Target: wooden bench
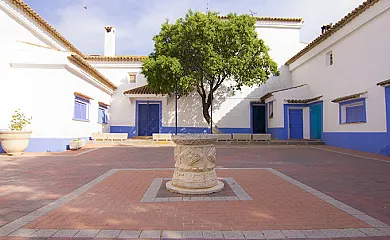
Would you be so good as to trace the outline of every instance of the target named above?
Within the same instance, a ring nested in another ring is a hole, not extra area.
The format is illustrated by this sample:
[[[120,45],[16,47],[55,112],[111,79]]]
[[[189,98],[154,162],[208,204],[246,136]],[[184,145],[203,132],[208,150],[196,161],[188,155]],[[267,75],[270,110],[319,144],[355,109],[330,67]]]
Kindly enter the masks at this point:
[[[252,137],[252,134],[239,134],[233,133],[232,135],[232,139],[235,141],[251,141]]]
[[[151,134],[153,135],[153,141],[171,141],[172,139],[172,134],[167,133],[169,134],[156,133]]]
[[[271,134],[252,134],[252,140],[255,141],[270,141],[271,139]]]
[[[116,140],[123,141],[128,139],[128,134],[126,133],[108,133],[108,137],[107,139],[112,141],[112,142]]]

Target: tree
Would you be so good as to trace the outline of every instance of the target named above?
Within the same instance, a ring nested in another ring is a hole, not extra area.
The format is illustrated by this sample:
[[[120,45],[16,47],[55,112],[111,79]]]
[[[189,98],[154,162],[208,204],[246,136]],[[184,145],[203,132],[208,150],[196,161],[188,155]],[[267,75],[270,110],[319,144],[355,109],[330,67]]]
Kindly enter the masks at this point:
[[[179,96],[185,96],[196,90],[201,97],[204,119],[210,124],[210,116],[209,111],[215,91],[225,82],[230,81],[229,91],[241,90],[242,86],[251,86],[263,84],[270,76],[278,74],[277,65],[270,57],[268,53],[269,48],[265,45],[263,40],[258,38],[255,28],[255,18],[248,15],[229,14],[225,19],[220,18],[216,12],[194,12],[190,10],[186,15],[184,19],[180,18],[173,24],[169,24],[167,20],[162,26],[160,33],[154,36],[155,50],[144,60],[142,72],[147,79],[149,88],[157,92],[168,93],[173,93],[177,83]]]

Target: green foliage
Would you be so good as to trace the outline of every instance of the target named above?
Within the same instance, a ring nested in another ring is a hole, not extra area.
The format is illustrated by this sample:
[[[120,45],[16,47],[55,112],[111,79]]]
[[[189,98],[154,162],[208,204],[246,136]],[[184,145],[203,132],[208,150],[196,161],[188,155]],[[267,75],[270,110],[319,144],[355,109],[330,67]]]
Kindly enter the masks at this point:
[[[202,99],[204,119],[209,122],[208,112],[214,92],[219,88],[224,81],[231,80],[231,91],[241,90],[242,85],[250,87],[264,83],[270,76],[278,74],[277,65],[270,57],[268,53],[269,48],[265,45],[263,40],[258,38],[255,28],[255,18],[248,15],[229,14],[227,19],[220,19],[217,12],[194,12],[190,10],[185,17],[177,20],[174,24],[164,23],[159,34],[154,36],[155,49],[143,63],[142,73],[146,76],[149,87],[154,90],[161,92],[173,93],[177,82],[180,95],[187,95],[196,89]]]
[[[32,117],[27,118],[20,110],[21,109],[17,109],[13,115],[9,126],[10,130],[22,131],[26,125],[31,124]]]

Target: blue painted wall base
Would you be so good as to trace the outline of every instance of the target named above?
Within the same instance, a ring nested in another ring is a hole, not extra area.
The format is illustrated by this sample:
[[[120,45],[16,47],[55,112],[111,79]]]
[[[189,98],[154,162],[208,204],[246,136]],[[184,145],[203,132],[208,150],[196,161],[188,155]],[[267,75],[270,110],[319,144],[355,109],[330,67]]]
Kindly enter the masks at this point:
[[[326,145],[349,149],[362,151],[375,153],[385,155],[390,153],[386,151],[386,147],[389,143],[387,141],[387,132],[379,133],[375,133],[353,132],[324,132],[323,137]]]
[[[271,134],[272,139],[278,139],[282,140],[283,138],[284,133],[283,135],[283,133],[284,129],[282,128],[268,128],[267,131],[268,134]]]
[[[111,126],[110,128],[110,132],[113,133],[128,133],[128,138],[130,138],[134,136],[137,136],[137,131],[135,126]],[[198,133],[210,133],[210,128],[204,127],[178,127],[178,133],[191,133],[195,134]],[[222,133],[251,133],[251,129],[249,128],[219,128]],[[164,125],[161,129],[160,133],[175,133],[175,127],[164,127]]]
[[[69,142],[75,139],[77,139],[77,137],[73,138],[31,138],[29,142],[29,144],[25,152],[63,152],[67,150],[69,150]],[[89,137],[83,137],[80,139],[85,139],[86,141],[90,139]],[[0,147],[0,153],[5,153],[5,151]]]
[[[128,133],[128,138],[130,138],[134,136],[137,136],[137,131],[135,126],[110,126],[110,133]]]

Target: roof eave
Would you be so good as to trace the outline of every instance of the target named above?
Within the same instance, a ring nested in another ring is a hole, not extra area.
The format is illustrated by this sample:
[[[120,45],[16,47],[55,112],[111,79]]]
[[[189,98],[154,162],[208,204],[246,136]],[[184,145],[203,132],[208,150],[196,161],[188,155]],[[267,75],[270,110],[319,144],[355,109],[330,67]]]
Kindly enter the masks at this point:
[[[366,0],[365,2],[360,5],[340,20],[323,34],[322,34],[315,39],[304,48],[295,55],[288,60],[288,61],[284,64],[288,66],[296,61],[303,56],[322,42],[329,38],[332,34],[336,32],[357,17],[363,12],[368,9],[379,1],[380,0]]]

